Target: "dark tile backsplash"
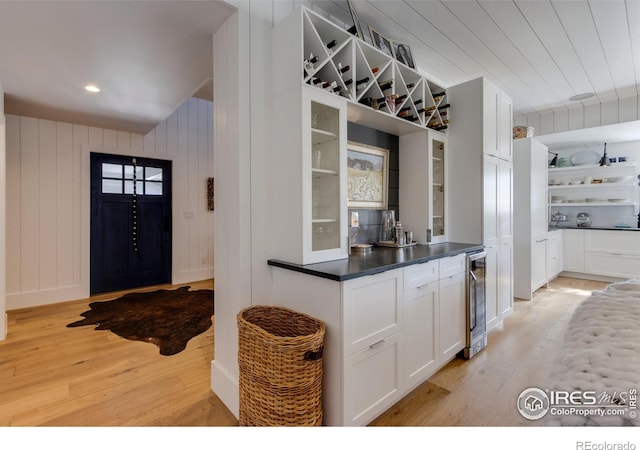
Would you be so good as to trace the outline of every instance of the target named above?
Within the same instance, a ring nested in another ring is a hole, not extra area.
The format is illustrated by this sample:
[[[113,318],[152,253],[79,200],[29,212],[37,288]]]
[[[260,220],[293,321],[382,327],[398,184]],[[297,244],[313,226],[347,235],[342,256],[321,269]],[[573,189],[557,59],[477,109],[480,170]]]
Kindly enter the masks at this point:
[[[389,158],[389,179],[388,202],[388,209],[395,210],[396,220],[401,220],[399,208],[399,140],[397,136],[350,122],[348,124],[348,140],[351,141],[382,148],[389,149],[390,153]],[[349,209],[348,221],[349,220],[351,211],[358,211],[360,225],[360,229],[356,237],[355,243],[373,243],[378,241],[381,227],[381,214],[380,210],[363,209]],[[356,231],[354,228],[349,228],[350,236]]]

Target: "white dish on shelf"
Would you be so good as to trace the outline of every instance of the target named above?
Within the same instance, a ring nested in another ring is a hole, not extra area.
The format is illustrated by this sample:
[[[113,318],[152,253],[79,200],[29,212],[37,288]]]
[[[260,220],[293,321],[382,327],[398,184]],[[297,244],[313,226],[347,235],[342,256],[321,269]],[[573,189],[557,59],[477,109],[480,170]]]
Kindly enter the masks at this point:
[[[598,163],[600,159],[600,155],[596,152],[592,150],[585,150],[578,152],[571,156],[570,159],[571,164],[575,166],[594,164]]]
[[[622,183],[630,181],[634,177],[632,176],[621,176],[617,177],[609,177],[606,179],[606,183]]]
[[[573,185],[578,185],[583,184],[583,181],[572,181],[568,184]]]
[[[607,200],[599,198],[588,198],[584,201],[586,201],[586,203],[603,203],[607,201]]]
[[[621,203],[631,201],[628,199],[608,199],[608,202],[615,203]]]

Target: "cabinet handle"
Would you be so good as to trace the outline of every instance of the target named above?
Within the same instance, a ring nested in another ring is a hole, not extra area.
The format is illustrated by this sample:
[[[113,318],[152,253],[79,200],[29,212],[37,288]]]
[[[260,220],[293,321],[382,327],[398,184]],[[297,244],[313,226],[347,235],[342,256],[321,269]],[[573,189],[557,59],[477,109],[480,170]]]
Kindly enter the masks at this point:
[[[370,349],[373,349],[380,346],[380,345],[384,344],[385,340],[383,339],[374,343],[369,346]]]
[[[422,289],[426,287],[432,283],[425,283],[425,284],[418,286],[417,289]]]
[[[547,241],[547,239],[539,239],[541,240],[536,240],[537,243],[538,241],[538,243]]]

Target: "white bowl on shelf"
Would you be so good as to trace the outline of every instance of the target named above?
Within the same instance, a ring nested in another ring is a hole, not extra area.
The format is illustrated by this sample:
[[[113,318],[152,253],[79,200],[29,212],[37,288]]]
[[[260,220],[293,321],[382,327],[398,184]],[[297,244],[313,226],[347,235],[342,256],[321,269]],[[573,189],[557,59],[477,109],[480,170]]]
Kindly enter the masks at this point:
[[[620,176],[616,177],[608,177],[606,180],[607,183],[622,183],[631,181],[633,177],[631,176]]]

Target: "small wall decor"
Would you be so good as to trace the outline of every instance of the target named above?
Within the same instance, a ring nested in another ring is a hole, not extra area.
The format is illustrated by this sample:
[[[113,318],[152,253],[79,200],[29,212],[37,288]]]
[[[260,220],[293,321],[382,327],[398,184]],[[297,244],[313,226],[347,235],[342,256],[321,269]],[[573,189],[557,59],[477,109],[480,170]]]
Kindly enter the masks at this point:
[[[214,211],[214,178],[210,176],[207,180],[207,206],[209,211]]]
[[[411,68],[415,70],[415,66],[411,50],[409,46],[404,44],[397,44],[395,51],[396,59]]]
[[[375,47],[379,49],[390,57],[395,58],[393,48],[392,41],[388,38],[382,35],[374,29],[370,27],[370,31],[372,40]]]
[[[388,186],[389,150],[387,149],[349,142],[347,149],[347,200],[349,208],[387,209],[388,201]]]

